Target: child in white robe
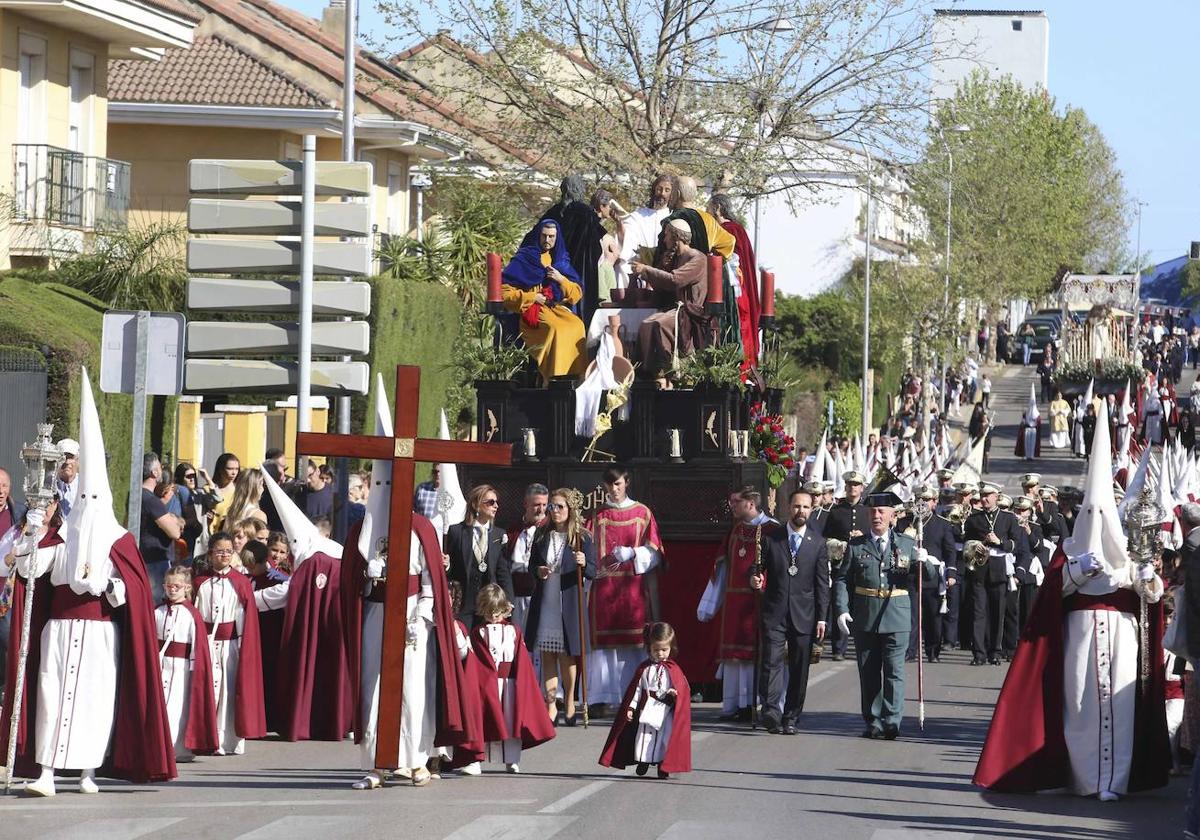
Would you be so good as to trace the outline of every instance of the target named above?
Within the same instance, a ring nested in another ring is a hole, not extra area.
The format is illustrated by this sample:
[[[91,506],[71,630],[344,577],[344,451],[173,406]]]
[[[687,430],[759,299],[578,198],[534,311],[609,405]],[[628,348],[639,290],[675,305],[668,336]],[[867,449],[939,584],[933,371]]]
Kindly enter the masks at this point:
[[[185,606],[192,596],[192,575],[190,569],[175,565],[166,572],[163,585],[166,601],[155,609],[155,618],[162,682],[169,724],[177,762],[191,762],[195,757],[185,744],[195,658],[199,645],[207,645],[207,631],[202,627],[197,627],[192,611]]]

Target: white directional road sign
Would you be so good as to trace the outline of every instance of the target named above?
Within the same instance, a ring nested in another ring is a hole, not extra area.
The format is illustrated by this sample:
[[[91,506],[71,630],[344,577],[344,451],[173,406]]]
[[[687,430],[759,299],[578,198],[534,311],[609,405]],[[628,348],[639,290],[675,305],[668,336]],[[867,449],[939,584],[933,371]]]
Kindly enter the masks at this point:
[[[223,194],[236,195],[300,195],[302,190],[302,174],[303,166],[301,161],[225,160],[197,159],[189,162],[189,192],[199,195]],[[337,161],[317,161],[315,176],[315,195],[320,196],[368,196],[371,188],[372,170],[369,164]]]
[[[217,233],[255,235],[290,235],[300,228],[302,206],[299,201],[280,201],[225,199],[191,199],[188,204],[188,229],[195,233]],[[372,233],[370,207],[362,203],[332,202],[314,203],[314,235],[319,236],[368,236]]]
[[[175,395],[181,392],[185,319],[181,313],[150,313],[146,358],[146,395]],[[109,310],[103,315],[102,324],[100,387],[103,393],[134,393],[137,363],[137,311]]]
[[[300,297],[299,280],[236,279],[195,277],[188,280],[188,309],[196,310],[270,313],[298,311]],[[333,281],[318,281],[313,284],[313,314],[340,316],[366,316],[371,312],[370,284],[364,281],[347,282]]]
[[[187,392],[192,394],[219,393],[294,394],[299,380],[299,363],[257,360],[189,359],[185,363],[184,385]],[[312,362],[311,394],[325,396],[345,396],[367,393],[370,367],[364,362]]]
[[[189,271],[208,273],[254,273],[287,274],[298,273],[301,266],[301,243],[297,241],[215,239],[190,239],[187,244],[187,267]],[[313,272],[319,275],[365,275],[370,273],[372,256],[370,246],[353,242],[317,242],[313,248]]]
[[[295,322],[190,322],[187,331],[187,349],[189,357],[293,354],[297,352],[299,339],[299,324]],[[322,356],[360,355],[369,352],[369,324],[363,321],[339,322],[314,322],[312,333],[312,354]]]

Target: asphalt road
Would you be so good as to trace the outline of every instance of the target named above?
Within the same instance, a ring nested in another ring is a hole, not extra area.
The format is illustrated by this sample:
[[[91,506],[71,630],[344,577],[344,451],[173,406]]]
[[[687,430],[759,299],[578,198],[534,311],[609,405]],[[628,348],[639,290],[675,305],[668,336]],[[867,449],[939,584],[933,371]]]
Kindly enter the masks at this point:
[[[917,727],[916,664],[908,665],[908,707],[900,738],[896,743],[862,740],[854,664],[826,659],[814,666],[800,735],[788,737],[717,722],[718,706],[706,704],[694,709],[692,773],[665,781],[612,772],[596,763],[609,727],[605,720],[584,728],[562,729],[553,741],[525,754],[517,777],[493,766],[481,777],[447,776],[422,789],[396,783],[378,791],[356,792],[349,786],[359,775],[357,749],[350,743],[251,742],[244,757],[203,758],[182,767],[179,780],[155,787],[106,782],[100,796],[83,797],[64,779],[56,799],[0,798],[0,838],[252,838],[256,840],[304,840],[308,838],[381,837],[476,840],[653,838],[679,840],[740,837],[857,840],[907,840],[1159,838],[1180,837],[1187,780],[1174,778],[1170,787],[1110,804],[1066,795],[993,795],[969,783],[1006,668],[967,666],[968,654],[954,651],[926,669],[925,731]],[[1032,369],[1007,368],[993,375],[998,428],[990,475],[1004,479],[1009,492],[1019,492],[1015,478],[1030,468],[1011,456],[1017,421],[1027,398]],[[1046,448],[1046,456],[1033,467],[1052,482],[1078,484],[1084,463]]]

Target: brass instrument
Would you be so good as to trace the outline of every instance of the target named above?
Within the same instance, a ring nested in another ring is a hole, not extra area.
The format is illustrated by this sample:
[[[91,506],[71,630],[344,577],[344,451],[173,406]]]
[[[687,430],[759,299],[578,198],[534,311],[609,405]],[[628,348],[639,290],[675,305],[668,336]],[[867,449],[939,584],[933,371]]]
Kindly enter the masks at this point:
[[[961,526],[965,521],[970,511],[959,503],[955,503],[950,506],[944,517],[954,526]]]
[[[989,551],[987,545],[981,541],[977,540],[970,540],[965,543],[963,550],[963,554],[967,567],[969,571],[975,571],[987,565],[989,557]]]

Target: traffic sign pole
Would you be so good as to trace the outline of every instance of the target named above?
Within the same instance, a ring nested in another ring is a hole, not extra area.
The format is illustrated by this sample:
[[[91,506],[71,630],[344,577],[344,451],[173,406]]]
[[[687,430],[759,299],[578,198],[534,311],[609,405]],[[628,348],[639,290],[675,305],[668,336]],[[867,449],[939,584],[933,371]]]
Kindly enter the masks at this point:
[[[303,139],[303,171],[301,237],[301,259],[298,356],[299,378],[297,400],[297,431],[302,432],[310,431],[310,405],[312,357],[313,295],[313,254],[314,248],[316,144],[314,135],[305,135]],[[296,479],[305,479],[305,457],[297,452],[295,470]]]

